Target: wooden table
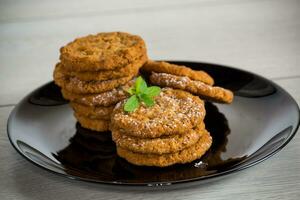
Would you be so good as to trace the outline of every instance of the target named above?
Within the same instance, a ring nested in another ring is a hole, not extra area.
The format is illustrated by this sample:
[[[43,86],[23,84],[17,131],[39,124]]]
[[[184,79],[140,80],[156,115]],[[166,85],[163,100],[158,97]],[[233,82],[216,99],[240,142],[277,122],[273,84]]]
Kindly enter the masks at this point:
[[[148,192],[140,191],[125,191],[106,189],[99,185],[85,183],[71,180],[52,174],[33,165],[19,155],[9,143],[6,130],[7,119],[15,104],[19,102],[22,97],[35,88],[51,80],[53,68],[58,59],[60,47],[76,37],[88,34],[106,31],[121,30],[141,35],[146,41],[148,45],[149,55],[152,59],[168,59],[202,61],[217,63],[234,66],[262,75],[276,82],[288,91],[300,103],[300,1],[294,0],[181,0],[166,1],[156,0],[144,2],[137,0],[116,1],[92,0],[77,0],[69,1],[65,0],[49,1],[44,2],[36,0],[18,1],[5,0],[0,2],[0,163],[0,199],[136,199],[280,199],[299,199],[300,193],[300,138],[299,134],[279,153],[270,159],[254,167],[226,179],[197,187],[178,190]]]

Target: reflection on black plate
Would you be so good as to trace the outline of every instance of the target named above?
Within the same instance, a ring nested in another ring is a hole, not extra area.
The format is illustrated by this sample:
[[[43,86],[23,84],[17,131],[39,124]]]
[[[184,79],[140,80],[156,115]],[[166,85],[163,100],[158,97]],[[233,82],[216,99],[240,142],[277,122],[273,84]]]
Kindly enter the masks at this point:
[[[99,177],[99,179],[111,181],[112,180],[120,182],[124,180],[142,183],[145,182],[162,182],[175,181],[179,179],[190,179],[224,170],[228,167],[242,161],[246,156],[239,158],[222,159],[221,156],[222,152],[226,152],[227,137],[230,132],[227,121],[224,115],[218,112],[217,107],[210,103],[206,104],[207,115],[205,119],[205,123],[213,138],[214,143],[210,149],[203,158],[195,161],[189,164],[181,165],[177,165],[165,168],[147,167],[139,167],[131,164],[116,155],[115,145],[112,141],[110,132],[105,132],[100,134],[83,128],[77,123],[76,126],[76,134],[70,139],[70,143],[67,147],[60,151],[55,155],[56,159],[62,163],[68,171],[68,173],[73,174],[72,170],[76,169],[76,173],[83,173],[82,177],[88,174],[92,177]]]
[[[290,95],[274,83],[254,74],[228,67],[212,64],[189,62],[174,62],[178,64],[184,64],[193,68],[205,70],[216,79],[216,84],[234,91],[236,100],[230,105],[206,103],[207,115],[205,119],[206,126],[213,138],[213,144],[209,151],[201,158],[189,164],[171,166],[166,168],[146,167],[134,166],[116,155],[115,145],[111,140],[110,132],[100,134],[83,128],[75,121],[70,108],[61,95],[59,89],[52,82],[36,90],[21,101],[12,112],[8,122],[8,134],[11,142],[18,152],[37,165],[56,173],[81,180],[118,185],[159,186],[171,186],[194,185],[209,180],[244,169],[260,162],[274,154],[288,143],[296,132],[299,122],[299,108]]]
[[[31,94],[29,100],[28,98],[29,103],[42,106],[53,106],[60,105],[68,103],[63,97],[60,91],[60,87],[52,83],[53,84],[48,84],[38,90],[37,90]]]

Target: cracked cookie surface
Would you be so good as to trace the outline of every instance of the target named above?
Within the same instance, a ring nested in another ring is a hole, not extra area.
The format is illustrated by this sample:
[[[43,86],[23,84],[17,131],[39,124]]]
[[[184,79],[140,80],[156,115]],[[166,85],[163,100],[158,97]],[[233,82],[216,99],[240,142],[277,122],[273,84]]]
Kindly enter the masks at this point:
[[[76,94],[64,89],[61,90],[62,94],[65,99],[89,106],[109,106],[114,105],[128,97],[129,95],[126,91],[133,85],[133,81],[130,81],[124,85],[106,92],[95,94]]]
[[[89,94],[102,93],[108,91],[109,91],[120,86],[124,85],[135,77],[138,74],[132,74],[129,76],[116,79],[112,79],[103,81],[83,81],[75,77],[70,76],[66,75],[62,72],[62,65],[58,64],[57,64],[55,68],[53,76],[54,76],[54,80],[57,85],[73,93],[82,94]]]
[[[202,123],[194,129],[190,130],[184,134],[180,135],[172,135],[163,137],[155,138],[147,139],[149,138],[140,138],[131,136],[123,133],[117,130],[112,131],[112,137],[117,146],[138,153],[144,153],[159,154],[159,155],[167,153],[174,153],[182,150],[195,144],[199,140],[203,133],[205,128],[204,123]]]
[[[111,70],[123,67],[128,65],[134,60],[146,54],[146,47],[145,43],[142,38],[136,35],[132,35],[128,33],[120,32],[105,32],[94,35],[90,35],[83,37],[78,38],[68,44],[60,49],[60,59],[70,71],[79,71],[77,72],[86,71]]]
[[[182,164],[191,162],[201,157],[210,147],[212,143],[212,138],[209,133],[208,131],[205,131],[197,143],[176,153],[172,153],[159,155],[155,154],[148,154],[136,153],[117,146],[117,152],[119,156],[125,159],[129,162],[136,165],[145,166],[151,166],[164,167],[179,163]]]
[[[185,134],[189,130],[195,127],[204,120],[205,113],[204,102],[198,97],[184,91],[171,89],[172,88],[163,88],[160,94],[154,98],[156,103],[151,107],[147,107],[142,103],[135,111],[130,113],[123,110],[125,99],[117,104],[113,112],[111,122],[112,130],[120,130],[130,135],[142,138],[156,138],[164,135]]]
[[[150,80],[152,84],[164,87],[169,87],[171,88],[184,90],[192,93],[199,96],[203,99],[208,100],[215,102],[222,103],[231,103],[233,100],[234,95],[233,94],[230,90],[225,89],[221,87],[213,86],[208,85],[200,81],[195,81],[185,76],[179,76],[163,73],[157,73],[153,72],[150,77]]]
[[[194,70],[186,66],[173,64],[161,61],[152,61],[150,60],[140,69],[147,72],[152,72],[163,73],[171,74],[179,76],[186,76],[193,80],[195,80],[200,81],[209,85],[213,85],[214,81],[212,77],[204,71],[200,70]]]
[[[132,62],[132,63],[128,65],[118,69],[112,70],[91,71],[81,72],[74,71],[70,71],[63,66],[62,69],[62,73],[68,75],[72,77],[76,77],[80,80],[85,81],[102,81],[121,78],[129,76],[133,74],[135,75],[138,74],[139,70],[144,64],[147,60],[147,56],[143,56],[142,58],[137,58],[139,59]]]

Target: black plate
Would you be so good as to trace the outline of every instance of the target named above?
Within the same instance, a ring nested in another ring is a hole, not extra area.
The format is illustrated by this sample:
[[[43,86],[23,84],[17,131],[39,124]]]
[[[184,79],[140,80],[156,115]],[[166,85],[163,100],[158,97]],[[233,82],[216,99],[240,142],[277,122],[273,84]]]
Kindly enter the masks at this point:
[[[116,155],[114,144],[109,133],[98,135],[84,128],[77,124],[67,103],[62,99],[60,91],[52,82],[41,87],[30,94],[19,103],[11,113],[8,123],[8,135],[12,144],[18,152],[30,161],[43,168],[70,178],[113,185],[140,186],[173,186],[192,185],[236,172],[254,165],[264,160],[280,150],[294,137],[299,125],[299,109],[295,101],[289,94],[276,84],[260,76],[244,71],[219,65],[193,62],[173,62],[186,65],[198,70],[203,69],[214,77],[217,85],[231,89],[235,94],[234,102],[229,105],[206,103],[207,115],[205,119],[205,123],[213,138],[213,145],[204,157],[189,164],[172,166],[167,168],[141,167],[132,165]]]

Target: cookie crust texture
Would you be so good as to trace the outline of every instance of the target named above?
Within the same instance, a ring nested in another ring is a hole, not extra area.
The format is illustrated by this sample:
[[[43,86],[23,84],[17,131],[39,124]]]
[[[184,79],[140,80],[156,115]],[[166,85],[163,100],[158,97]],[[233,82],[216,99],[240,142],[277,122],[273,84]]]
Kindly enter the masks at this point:
[[[64,98],[68,100],[73,101],[77,103],[83,104],[87,106],[109,106],[114,105],[128,97],[128,93],[126,91],[132,86],[133,82],[132,80],[124,85],[117,88],[115,88],[110,91],[105,92],[96,94],[79,94],[73,93],[65,89],[61,89]]]
[[[172,165],[178,163],[182,164],[191,162],[201,157],[210,147],[212,143],[212,138],[208,132],[206,131],[202,136],[197,143],[190,147],[178,152],[174,153],[164,154],[160,155],[154,154],[146,154],[136,153],[122,148],[117,146],[117,152],[119,156],[127,160],[127,161],[136,165],[143,166],[151,166],[164,167]]]
[[[154,138],[166,135],[183,134],[194,128],[203,121],[205,114],[204,102],[198,97],[184,91],[171,89],[172,88],[163,88],[159,96],[155,97],[155,104],[151,107],[146,107],[143,103],[132,113],[125,112],[123,108],[124,107],[125,99],[117,104],[113,112],[111,121],[112,131],[116,129],[126,133],[129,135],[141,138]]]
[[[128,33],[122,32],[105,32],[94,35],[90,35],[83,37],[78,38],[68,44],[60,49],[60,59],[65,65],[69,71],[75,71],[79,72],[86,71],[111,70],[121,68],[130,64],[134,60],[143,56],[147,54],[146,49],[145,43],[141,37],[136,35],[132,35]]]
[[[139,58],[128,65],[118,69],[114,70],[110,70],[92,71],[79,72],[75,71],[69,71],[63,65],[62,69],[62,73],[67,75],[71,77],[77,77],[79,80],[84,81],[104,81],[112,79],[117,79],[125,77],[127,77],[133,74],[136,75],[138,74],[139,70],[144,64],[147,60],[147,56],[145,55],[140,58]]]
[[[93,119],[87,118],[89,117],[82,116],[75,112],[74,115],[75,117],[78,121],[82,127],[92,130],[100,132],[108,131],[109,129],[109,120]]]
[[[104,81],[83,81],[79,79],[76,77],[71,77],[64,74],[63,75],[62,69],[62,65],[58,64],[55,68],[54,73],[54,80],[57,85],[73,93],[80,94],[92,94],[106,92],[123,85],[125,84],[134,78],[137,74],[132,74],[129,76],[121,78],[116,79],[112,79]]]
[[[214,83],[214,79],[208,74],[204,71],[200,70],[194,70],[188,67],[181,65],[177,65],[161,61],[153,61],[149,60],[142,68],[143,71],[150,72],[165,73],[180,76],[186,76],[193,80],[195,80],[200,81],[209,85],[213,85]]]
[[[150,80],[152,84],[157,85],[164,87],[170,87],[175,89],[179,89],[187,91],[199,96],[204,99],[220,103],[231,103],[233,100],[234,95],[231,91],[220,87],[208,85],[200,81],[195,81],[190,79],[190,78],[183,76],[179,76],[163,73],[157,73],[153,72],[150,77]]]
[[[138,153],[144,153],[159,154],[159,155],[167,153],[172,153],[180,151],[195,144],[199,140],[203,133],[205,127],[204,123],[202,123],[194,129],[192,129],[185,134],[181,135],[174,135],[157,138],[148,139],[143,138],[139,138],[128,135],[116,130],[112,132],[112,137],[117,146]]]
[[[114,108],[114,106],[107,106],[109,107],[101,106],[96,106],[98,107],[92,106],[87,106],[73,102],[70,102],[70,104],[74,111],[80,115],[91,119],[95,119],[110,120],[111,114]]]

